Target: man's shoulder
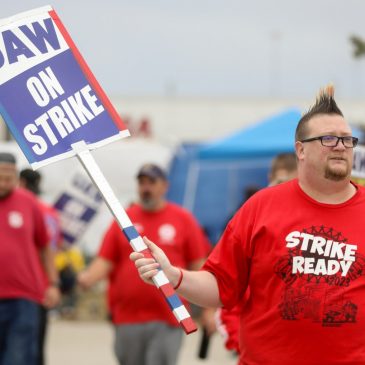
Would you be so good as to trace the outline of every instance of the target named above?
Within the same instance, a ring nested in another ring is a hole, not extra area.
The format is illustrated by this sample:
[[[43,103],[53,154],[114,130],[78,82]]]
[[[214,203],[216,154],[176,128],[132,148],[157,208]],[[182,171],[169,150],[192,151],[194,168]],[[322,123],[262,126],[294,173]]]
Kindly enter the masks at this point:
[[[39,203],[42,210],[46,216],[50,216],[58,219],[59,215],[59,214],[56,208],[53,206],[47,203],[42,200],[39,200]]]
[[[128,207],[125,208],[126,212],[128,213],[132,212],[137,209],[141,209],[139,204],[135,203],[131,203]]]
[[[38,201],[36,196],[31,192],[25,189],[18,187],[20,188],[16,188],[13,192],[13,197],[16,199],[20,199],[24,202],[28,202],[32,204],[35,204],[39,206],[40,204]]]
[[[297,183],[297,179],[293,179],[273,186],[269,186],[262,189],[253,195],[253,197],[260,198],[265,198],[277,196],[282,197],[282,194],[287,194],[295,190],[295,188],[298,184]]]
[[[169,212],[174,212],[174,213],[188,216],[192,216],[192,214],[189,210],[184,207],[173,202],[167,201],[165,207]]]

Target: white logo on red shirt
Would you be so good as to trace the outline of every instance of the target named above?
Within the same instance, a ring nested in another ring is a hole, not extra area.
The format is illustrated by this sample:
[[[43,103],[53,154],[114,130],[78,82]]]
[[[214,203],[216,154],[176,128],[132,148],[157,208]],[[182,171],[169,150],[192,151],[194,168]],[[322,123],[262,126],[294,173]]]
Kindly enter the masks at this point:
[[[19,228],[23,226],[24,222],[23,217],[21,213],[16,211],[10,211],[8,215],[8,221],[9,225],[13,228]]]
[[[160,226],[158,230],[159,240],[160,238],[161,243],[168,244],[173,244],[175,236],[176,236],[176,230],[174,226],[170,224],[164,224]]]

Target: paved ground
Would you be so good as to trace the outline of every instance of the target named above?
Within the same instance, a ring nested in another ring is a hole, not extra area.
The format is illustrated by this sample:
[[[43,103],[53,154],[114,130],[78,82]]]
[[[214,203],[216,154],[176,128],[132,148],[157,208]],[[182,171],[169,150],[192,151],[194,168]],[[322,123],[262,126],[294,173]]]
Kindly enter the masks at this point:
[[[113,336],[112,329],[108,323],[101,321],[93,322],[54,320],[50,323],[48,339],[47,352],[48,365],[117,365],[112,352],[112,346]],[[201,331],[185,337],[184,344],[180,356],[178,365],[235,365],[237,362],[223,347],[220,337],[216,334],[213,338],[209,348],[208,358],[204,360],[197,359],[198,348],[200,341]]]

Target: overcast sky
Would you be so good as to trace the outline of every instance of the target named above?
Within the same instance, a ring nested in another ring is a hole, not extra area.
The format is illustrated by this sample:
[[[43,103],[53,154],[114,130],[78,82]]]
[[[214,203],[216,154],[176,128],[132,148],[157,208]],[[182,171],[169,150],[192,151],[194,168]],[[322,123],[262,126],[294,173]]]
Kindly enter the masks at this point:
[[[352,47],[348,39],[353,33],[365,38],[365,0],[258,0],[252,1],[224,0],[53,0],[51,4],[55,9],[100,83],[109,95],[163,95],[174,92],[178,95],[215,96],[312,97],[319,87],[331,81],[335,83],[338,95],[345,98],[359,98],[365,96],[365,57],[355,61],[352,56]],[[1,0],[1,19],[48,3],[38,0]]]

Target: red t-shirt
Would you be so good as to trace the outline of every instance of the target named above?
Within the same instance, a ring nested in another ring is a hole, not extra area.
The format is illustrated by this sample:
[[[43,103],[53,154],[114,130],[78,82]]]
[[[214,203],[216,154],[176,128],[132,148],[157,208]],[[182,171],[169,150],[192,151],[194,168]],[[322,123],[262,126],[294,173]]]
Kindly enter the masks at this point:
[[[232,350],[239,353],[239,320],[240,312],[241,308],[237,305],[229,311],[225,308],[218,308],[215,315],[216,325],[218,331],[223,338],[225,347],[229,350]]]
[[[295,180],[262,190],[245,203],[229,224],[220,241],[203,267],[216,276],[223,305],[230,309],[240,301],[249,284],[250,295],[247,301],[243,301],[240,319],[240,364],[254,365],[273,364],[282,365],[365,364],[365,197],[365,188],[357,186],[357,193],[345,203],[333,205],[318,203],[303,192]]]
[[[232,350],[238,353],[240,352],[239,343],[239,339],[240,325],[239,320],[241,311],[244,306],[245,301],[247,301],[249,296],[249,287],[248,287],[242,300],[231,309],[222,308],[218,308],[216,312],[215,318],[217,329],[220,334],[223,338],[225,347],[229,350]]]
[[[48,245],[48,237],[43,215],[38,202],[32,193],[21,189],[17,189],[4,199],[0,199],[0,233],[1,237],[0,244],[0,299],[19,298],[27,299],[41,303],[44,297],[45,285],[42,274],[39,253],[39,249]]]
[[[150,321],[164,321],[174,326],[178,325],[176,319],[158,289],[153,286],[145,284],[140,278],[134,264],[128,259],[132,249],[116,222],[114,221],[105,235],[99,255],[115,264],[110,276],[108,300],[114,323],[138,323]],[[126,212],[141,236],[146,236],[163,249],[173,265],[184,268],[190,264],[207,256],[210,247],[199,225],[190,213],[175,204],[167,203],[163,209],[157,212],[146,212],[138,205],[131,206]]]

